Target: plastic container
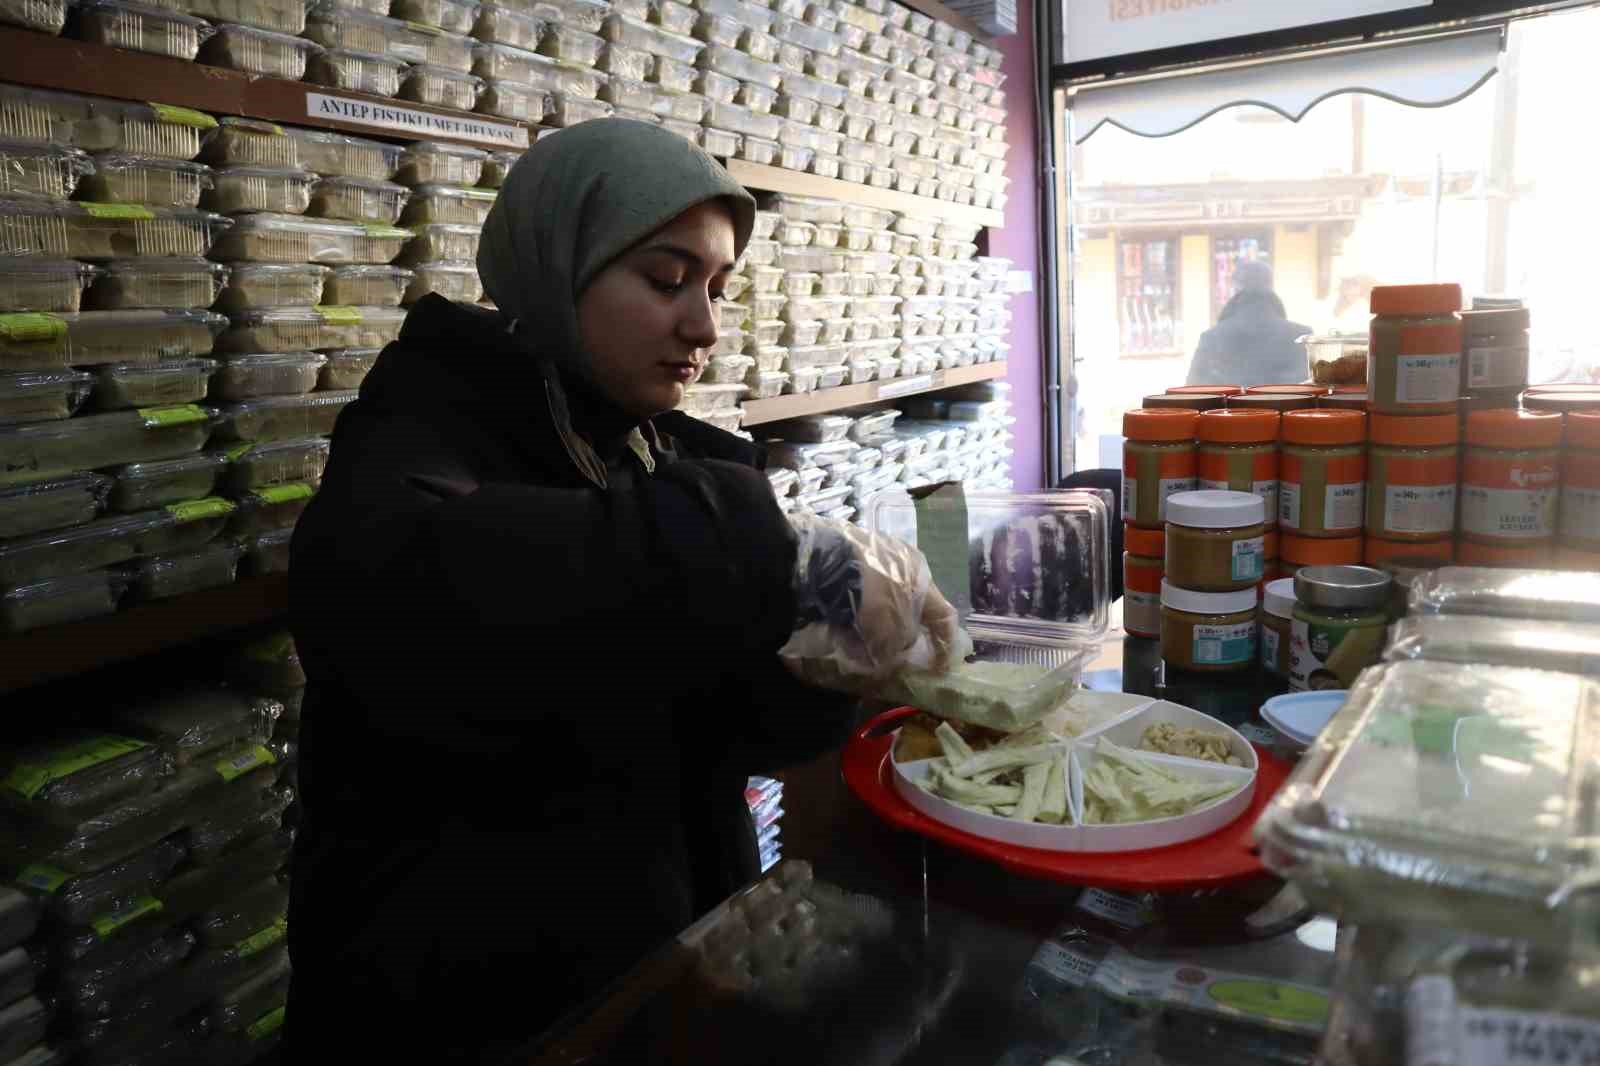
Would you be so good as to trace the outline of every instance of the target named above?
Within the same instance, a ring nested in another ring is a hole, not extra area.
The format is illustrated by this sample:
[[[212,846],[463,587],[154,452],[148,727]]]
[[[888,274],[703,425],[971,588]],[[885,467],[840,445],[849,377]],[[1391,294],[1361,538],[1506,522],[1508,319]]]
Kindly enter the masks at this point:
[[[697,417],[733,410],[748,391],[743,384],[728,384],[726,385],[691,385],[686,387],[684,399],[680,407],[684,412]]]
[[[483,165],[489,153],[481,149],[435,141],[420,141],[407,146],[399,157],[393,177],[399,183],[409,186],[436,184],[467,186],[476,185],[481,178]]]
[[[402,99],[457,110],[473,110],[484,87],[484,80],[472,74],[434,65],[420,64],[407,69],[397,95]]]
[[[213,384],[213,398],[222,401],[236,401],[276,395],[296,395],[309,392],[317,387],[320,372],[326,361],[324,357],[312,352],[284,352],[286,353],[236,355],[225,358]]]
[[[408,224],[445,223],[482,226],[498,194],[493,190],[449,186],[429,183],[416,186],[405,209],[403,219]],[[585,105],[596,106],[590,101],[583,101]],[[577,105],[576,100],[568,104]]]
[[[309,199],[310,212],[317,217],[394,225],[412,194],[405,186],[390,182],[349,178],[325,178],[316,181]],[[359,302],[340,300],[336,302]]]
[[[1125,437],[1121,496],[1123,521],[1145,528],[1161,528],[1166,520],[1167,501],[1173,494],[1192,491],[1197,487],[1196,416],[1188,411],[1126,411],[1122,429]]]
[[[305,396],[275,397],[247,401],[223,409],[217,428],[217,437],[223,441],[271,442],[312,435],[330,435],[340,411],[357,397],[354,390],[313,393]]]
[[[0,195],[52,199],[65,199],[71,197],[83,177],[93,172],[94,165],[86,153],[74,148],[55,145],[4,141],[0,145]]]
[[[782,69],[770,63],[761,61],[740,51],[717,45],[706,45],[695,60],[697,66],[703,71],[709,71],[741,81],[754,82],[772,89],[779,89],[784,75]]]
[[[1359,412],[1314,409],[1292,411],[1282,416],[1282,472],[1280,522],[1284,529],[1302,537],[1346,538],[1360,535],[1363,528],[1366,491],[1366,415]]]
[[[99,519],[81,526],[41,533],[10,541],[0,547],[0,585],[13,586],[27,584],[48,578],[89,571],[129,560],[157,548],[166,530],[176,525],[176,519],[166,511],[158,510]],[[220,522],[208,531],[211,536],[220,531]]]
[[[451,224],[429,224],[413,228],[415,236],[399,261],[413,267],[421,264],[445,261],[475,261],[481,234],[481,227]]]
[[[486,2],[479,7],[472,35],[480,41],[506,45],[521,49],[535,50],[546,29],[547,23],[536,15],[510,7]]]
[[[369,52],[330,48],[308,57],[304,80],[311,83],[387,97],[394,97],[398,93],[407,63],[403,60]]]
[[[297,164],[323,177],[345,177],[372,180],[390,180],[400,165],[406,147],[318,130],[285,128],[284,133],[293,143]]]
[[[67,3],[63,0],[13,0],[0,9],[0,22],[51,35],[60,35],[66,21]]]
[[[1503,297],[1475,297],[1470,310],[1462,312],[1463,338],[1461,389],[1463,396],[1484,390],[1523,388],[1528,384],[1530,351],[1529,330],[1532,318],[1520,299]]]
[[[400,305],[414,277],[414,272],[405,268],[389,266],[348,266],[335,268],[328,276],[321,302],[329,305],[346,306],[394,307]]]
[[[12,311],[73,312],[81,309],[84,290],[99,275],[96,268],[72,260],[14,256],[0,257],[0,305]]]
[[[213,173],[213,186],[205,195],[205,207],[226,214],[245,212],[273,212],[296,215],[305,213],[311,202],[312,188],[317,179],[315,175],[296,168],[275,168],[249,166],[222,168]]]
[[[140,512],[183,501],[211,497],[226,465],[226,459],[218,453],[208,452],[177,459],[126,464],[108,469],[116,480],[110,490],[109,503],[112,510],[123,513]]]
[[[248,541],[266,532],[282,529],[292,529],[317,490],[317,486],[309,482],[295,482],[257,489],[240,496],[229,531],[232,536]]]
[[[1131,635],[1151,639],[1159,639],[1161,632],[1161,585],[1165,569],[1163,531],[1127,526],[1125,534],[1123,597],[1123,629]]]
[[[225,476],[225,486],[230,492],[241,493],[264,486],[300,481],[319,481],[328,459],[330,445],[327,440],[319,437],[301,437],[274,441],[231,449],[226,454],[229,464]],[[326,395],[347,395],[347,393],[330,393]]]
[[[1449,415],[1408,417],[1374,415],[1369,418],[1369,434],[1366,515],[1367,536],[1389,541],[1431,541],[1449,537],[1454,530],[1459,466],[1459,423]]]
[[[67,365],[87,366],[126,361],[156,361],[163,358],[208,354],[227,318],[203,310],[125,310],[49,314],[0,315],[0,370],[51,369]]]
[[[429,63],[429,35],[424,27],[393,18],[376,15],[332,0],[323,0],[309,8],[304,36],[330,49],[339,49],[371,54],[409,63]]]
[[[1223,592],[1201,592],[1180,588],[1164,578],[1161,583],[1161,643],[1163,660],[1170,669],[1210,673],[1233,672],[1251,669],[1257,658],[1257,600],[1254,588]]]
[[[93,388],[94,375],[76,371],[64,370],[38,372],[0,373],[0,425],[12,425],[69,418],[80,407]]]
[[[276,32],[271,28],[262,28],[224,23],[214,26],[215,35],[203,44],[199,58],[206,64],[262,76],[298,81],[304,76],[310,55],[321,51],[321,45],[294,35],[304,28],[303,5],[294,5],[300,7],[300,19],[285,19],[280,21],[298,21],[300,25],[289,32]],[[277,9],[287,14],[288,4]],[[263,4],[262,8],[271,11],[273,6]],[[253,6],[240,3],[236,6]]]
[[[1264,502],[1254,494],[1210,490],[1174,494],[1169,498],[1165,536],[1167,580],[1182,590],[1200,592],[1227,592],[1250,588],[1262,579],[1264,570]]]
[[[339,265],[360,263],[387,264],[395,259],[412,235],[407,229],[324,220],[314,220],[279,214],[256,214],[239,217],[214,250],[215,257],[226,262],[243,261]]]
[[[1461,479],[1460,528],[1462,540],[1494,548],[1547,549],[1553,545],[1559,496],[1559,466],[1563,416],[1546,412],[1490,410],[1473,412],[1467,417]]]
[[[121,204],[74,203],[0,198],[0,255],[18,255],[104,259],[137,256],[204,256],[210,251],[213,242],[231,223],[221,216],[193,209]]]
[[[79,0],[77,6],[76,37],[87,42],[190,61],[195,60],[202,42],[214,32],[204,20],[160,8],[114,0]]]
[[[138,155],[102,155],[94,160],[94,171],[81,181],[82,199],[100,203],[145,203],[156,206],[180,206],[185,209],[200,205],[202,193],[214,186],[211,168],[203,163],[192,163],[174,158],[142,157]],[[207,210],[219,210],[212,203],[207,202]]]
[[[0,488],[0,537],[13,538],[91,521],[103,511],[111,483],[110,479],[98,474],[82,473],[29,481]]]
[[[1195,423],[1198,488],[1253,493],[1262,497],[1266,508],[1266,528],[1275,528],[1278,523],[1279,482],[1278,457],[1279,416],[1274,412],[1225,411],[1202,412]]]
[[[561,127],[571,126],[586,121],[610,117],[613,110],[611,106],[594,100],[572,96],[562,93],[551,93],[551,106],[547,119],[549,124]]]
[[[186,359],[152,364],[109,364],[96,370],[95,407],[101,410],[153,407],[194,403],[204,400],[217,365],[212,359]]]
[[[321,303],[330,268],[314,264],[275,264],[235,263],[228,269],[227,284],[214,303],[218,309],[231,313],[291,306],[311,306]]]
[[[229,268],[204,259],[192,258],[136,258],[113,260],[100,265],[95,281],[85,299],[88,308],[98,310],[122,310],[156,308],[206,308],[216,302],[230,274]]]
[[[610,4],[600,0],[544,0],[545,5],[553,10],[558,16],[557,21],[562,25],[588,33],[598,33],[605,16],[610,10]]]
[[[563,63],[581,67],[595,67],[605,45],[605,39],[596,34],[578,31],[565,26],[558,25],[550,28],[539,44],[539,52]]]
[[[289,567],[290,545],[293,529],[263,534],[245,545],[245,554],[241,563],[241,570],[252,577],[287,572]]]
[[[1460,394],[1462,338],[1460,286],[1454,285],[1421,285],[1413,286],[1377,287],[1371,295],[1372,320],[1366,377],[1375,413],[1406,415],[1452,413]]]
[[[321,369],[317,388],[325,390],[344,390],[357,389],[375,363],[382,349],[376,348],[333,349],[325,353],[326,362]]]
[[[391,0],[391,13],[393,17],[434,27],[458,34],[471,34],[478,19],[480,5],[474,0]]]
[[[164,599],[233,583],[243,549],[234,543],[213,544],[198,551],[151,556],[140,560],[126,568],[129,582],[128,597],[141,601]]]
[[[497,189],[503,185],[514,165],[521,156],[521,152],[504,151],[506,152],[491,152],[485,164],[482,176],[479,183],[481,187]],[[542,94],[538,94],[540,98],[540,114],[542,115],[543,103]]]
[[[733,103],[759,114],[771,114],[778,96],[777,91],[752,83],[742,83]]]
[[[408,305],[414,303],[430,293],[436,293],[447,299],[474,304],[483,297],[483,289],[475,264],[470,262],[440,262],[418,265],[405,291],[404,302]]]
[[[0,86],[0,139],[69,146],[92,152],[122,152],[176,159],[193,159],[199,152],[203,135],[218,127],[214,117],[190,109],[35,90],[13,85]]]

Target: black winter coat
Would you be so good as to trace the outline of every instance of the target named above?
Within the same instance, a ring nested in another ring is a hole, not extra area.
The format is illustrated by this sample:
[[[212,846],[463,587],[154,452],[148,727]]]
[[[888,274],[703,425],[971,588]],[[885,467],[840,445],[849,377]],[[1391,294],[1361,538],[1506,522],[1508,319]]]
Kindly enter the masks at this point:
[[[293,963],[288,1062],[317,1062],[335,1034],[391,1062],[495,1062],[757,874],[753,829],[742,797],[746,776],[812,758],[840,740],[851,722],[851,704],[793,681],[775,657],[793,622],[793,538],[760,472],[759,448],[676,412],[643,427],[654,469],[617,437],[590,450],[574,435],[560,373],[508,333],[499,315],[431,296],[416,306],[339,421],[321,490],[299,521],[291,549],[292,628],[309,680],[301,736],[303,818],[296,844],[289,935]]]

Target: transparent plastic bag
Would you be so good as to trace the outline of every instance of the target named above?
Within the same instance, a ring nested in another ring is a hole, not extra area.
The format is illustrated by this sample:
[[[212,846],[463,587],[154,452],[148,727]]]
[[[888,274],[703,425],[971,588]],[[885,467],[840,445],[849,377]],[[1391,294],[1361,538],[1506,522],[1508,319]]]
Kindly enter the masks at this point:
[[[186,857],[186,850],[180,842],[169,838],[91,873],[76,875],[42,864],[33,864],[23,868],[16,876],[16,884],[36,899],[45,912],[60,922],[72,925],[87,925],[99,915],[123,908],[142,896],[152,895]]]
[[[282,712],[282,705],[271,699],[256,698],[228,689],[217,687],[197,687],[168,695],[116,714],[115,721],[132,735],[159,745],[182,767],[197,762],[227,746],[246,741],[265,741],[271,734],[272,723]]]

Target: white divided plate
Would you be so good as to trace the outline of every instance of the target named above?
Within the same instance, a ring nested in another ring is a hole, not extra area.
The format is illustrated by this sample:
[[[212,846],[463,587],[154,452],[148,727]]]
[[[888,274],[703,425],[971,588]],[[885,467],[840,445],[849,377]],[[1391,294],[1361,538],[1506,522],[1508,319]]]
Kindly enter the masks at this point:
[[[1170,765],[1199,780],[1242,781],[1244,788],[1184,815],[1151,821],[1108,825],[1055,825],[1019,822],[1004,817],[972,811],[927,792],[918,783],[926,779],[932,759],[894,764],[896,792],[912,807],[930,818],[974,835],[1019,846],[1054,851],[1103,852],[1142,850],[1167,846],[1207,836],[1237,819],[1251,804],[1259,762],[1253,748],[1239,733],[1208,715],[1172,702],[1144,699],[1114,719],[1060,745],[1070,756],[1069,802],[1074,812],[1082,811],[1082,776],[1084,767],[1092,763],[1096,739],[1102,736],[1121,746],[1136,749],[1146,728],[1161,723],[1225,733],[1242,766],[1236,767],[1206,761],[1143,752],[1139,753],[1155,762]]]

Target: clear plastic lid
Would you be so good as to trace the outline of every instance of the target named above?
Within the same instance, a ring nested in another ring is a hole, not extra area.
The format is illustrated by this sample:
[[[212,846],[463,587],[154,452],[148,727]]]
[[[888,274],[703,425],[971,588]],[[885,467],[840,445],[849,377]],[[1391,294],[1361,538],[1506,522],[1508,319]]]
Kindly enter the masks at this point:
[[[311,262],[336,265],[348,263],[387,263],[392,261],[412,235],[408,230],[375,223],[353,223],[307,219],[295,216],[263,213],[237,217],[232,230],[216,249],[216,256],[225,261]]]
[[[1412,586],[1409,610],[1412,615],[1452,614],[1485,615],[1510,619],[1545,619],[1553,621],[1600,623],[1600,573],[1583,571],[1517,570],[1459,567],[1443,567],[1419,578]]]
[[[1528,619],[1510,619],[1469,615],[1422,615],[1399,619],[1390,628],[1388,645],[1383,657],[1389,661],[1422,660],[1530,667],[1596,676],[1600,674],[1600,625]]]
[[[1567,673],[1487,665],[1408,660],[1371,668],[1359,677],[1343,707],[1325,727],[1264,814],[1256,830],[1267,867],[1295,881],[1312,901],[1355,921],[1421,922],[1567,944],[1576,931],[1565,918],[1585,916],[1582,925],[1594,929],[1596,756],[1600,754],[1600,683]]]
[[[71,196],[82,177],[93,172],[95,168],[88,154],[80,150],[60,145],[34,144],[17,141],[0,141],[0,195],[33,196],[55,199],[63,199]]]
[[[230,227],[231,221],[223,216],[193,208],[70,202],[0,198],[0,216],[7,220],[0,228],[0,256],[17,255],[61,256],[90,259],[106,259],[133,256],[200,256],[208,253],[213,241]]]
[[[309,435],[323,435],[331,433],[339,412],[357,397],[355,389],[288,397],[271,397],[248,401],[223,409],[217,429],[218,436],[224,440],[241,441],[270,441]]]
[[[228,320],[223,316],[203,310],[123,310],[109,311],[10,314],[0,315],[0,370],[55,368],[66,364],[93,365],[121,361],[153,361],[166,357],[207,354]]]

